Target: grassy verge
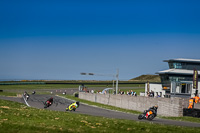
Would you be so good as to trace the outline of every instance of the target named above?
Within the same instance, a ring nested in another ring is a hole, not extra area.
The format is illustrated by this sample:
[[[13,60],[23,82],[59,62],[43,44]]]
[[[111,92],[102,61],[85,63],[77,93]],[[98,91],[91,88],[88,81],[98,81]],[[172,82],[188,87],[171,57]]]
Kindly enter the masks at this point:
[[[46,89],[59,89],[74,88],[78,88],[78,85],[68,84],[38,84],[34,85],[0,85],[0,90],[16,89],[16,90],[18,89],[23,90],[27,90],[31,89],[31,90]]]
[[[200,118],[192,117],[185,116],[181,117],[161,117],[161,118],[174,120],[179,121],[186,121],[193,122],[200,123]]]
[[[0,92],[0,95],[3,96],[17,96],[17,94],[16,93],[8,92]]]
[[[60,89],[73,88],[77,88],[78,90],[79,86],[80,85],[74,84],[30,84],[26,85],[0,85],[0,90],[9,89],[21,89],[25,90],[30,89]],[[144,85],[142,84],[122,84],[120,85],[119,83],[119,88],[122,87],[140,87],[144,88]],[[107,88],[114,87],[111,85],[85,85],[89,88],[93,88],[100,87]]]
[[[88,132],[86,133],[95,132],[105,132],[114,133],[131,132],[138,133],[140,132],[157,133],[162,131],[162,133],[174,132],[178,133],[178,132],[182,133],[193,132],[200,132],[199,128],[184,127],[174,126],[169,126],[157,124],[148,123],[131,121],[129,120],[113,119],[101,117],[97,117],[67,112],[63,112],[55,111],[40,109],[30,108],[21,103],[9,102],[11,101],[0,100],[0,125],[1,133],[16,132],[26,133],[29,132],[47,132],[51,133],[62,132]]]

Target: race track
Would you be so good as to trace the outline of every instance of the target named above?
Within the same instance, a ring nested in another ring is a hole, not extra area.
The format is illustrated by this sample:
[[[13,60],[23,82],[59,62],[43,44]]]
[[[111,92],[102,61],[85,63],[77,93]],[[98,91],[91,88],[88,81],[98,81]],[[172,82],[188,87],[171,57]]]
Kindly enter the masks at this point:
[[[115,111],[104,109],[98,107],[90,106],[85,104],[81,104],[80,102],[80,107],[74,112],[72,110],[72,113],[77,113],[85,114],[89,115],[106,117],[111,118],[124,119],[138,121],[150,122],[155,123],[171,125],[182,126],[196,127],[200,127],[200,124],[198,123],[186,122],[179,121],[169,120],[164,119],[156,118],[152,121],[142,120],[138,120],[138,115],[137,115],[126,113]],[[49,107],[46,109],[60,111],[65,111],[65,110],[67,106],[68,105],[73,102],[69,100],[58,96],[46,95],[40,95],[34,94],[36,95],[30,95],[30,97],[27,102],[31,107],[40,108],[40,109],[44,108],[44,104],[43,104],[48,98],[53,97],[54,99],[54,100],[53,104]],[[10,100],[13,101],[26,103],[23,100],[23,98],[19,98],[7,97],[0,96],[0,99]]]

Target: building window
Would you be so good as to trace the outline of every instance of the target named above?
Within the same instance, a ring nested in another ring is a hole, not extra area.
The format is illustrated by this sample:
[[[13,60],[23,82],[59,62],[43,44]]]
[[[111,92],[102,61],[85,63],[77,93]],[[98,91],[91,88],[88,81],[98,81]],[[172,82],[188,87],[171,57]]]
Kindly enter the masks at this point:
[[[182,69],[182,64],[180,63],[173,63],[173,68],[178,69]]]
[[[174,68],[173,63],[169,63],[169,68],[172,69]]]

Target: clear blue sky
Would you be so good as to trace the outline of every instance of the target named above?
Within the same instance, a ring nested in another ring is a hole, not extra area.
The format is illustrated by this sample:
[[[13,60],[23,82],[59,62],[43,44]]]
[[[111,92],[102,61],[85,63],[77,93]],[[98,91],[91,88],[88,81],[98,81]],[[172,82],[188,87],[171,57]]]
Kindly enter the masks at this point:
[[[114,77],[102,76],[83,76],[79,74],[82,72],[92,72],[98,74],[116,74],[117,69],[119,69],[119,80],[127,80],[145,74],[154,74],[158,71],[168,69],[168,64],[162,60],[178,58],[187,58],[200,59],[200,0],[194,0],[135,0],[74,0],[76,1],[68,0],[39,0],[30,1],[24,0],[0,0],[0,79],[55,79],[60,80],[64,79],[69,80],[112,80]]]

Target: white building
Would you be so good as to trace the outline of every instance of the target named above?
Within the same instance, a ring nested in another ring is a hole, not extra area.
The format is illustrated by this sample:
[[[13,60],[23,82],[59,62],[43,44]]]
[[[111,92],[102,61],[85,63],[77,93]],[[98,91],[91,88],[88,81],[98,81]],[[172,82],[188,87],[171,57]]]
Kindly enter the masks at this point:
[[[169,66],[169,69],[167,70],[157,72],[156,74],[160,74],[159,75],[161,79],[161,84],[149,83],[149,92],[154,91],[154,95],[157,96],[157,95],[161,95],[161,97],[192,97],[194,96],[196,92],[200,95],[198,89],[200,89],[200,82],[198,82],[198,86],[197,89],[193,89],[193,77],[194,69],[197,70],[198,74],[198,79],[200,76],[200,60],[194,59],[184,59],[180,58],[182,59],[176,59],[164,60],[164,62],[168,62]],[[146,82],[145,89],[145,95],[146,95],[148,91],[147,88],[148,84]]]

